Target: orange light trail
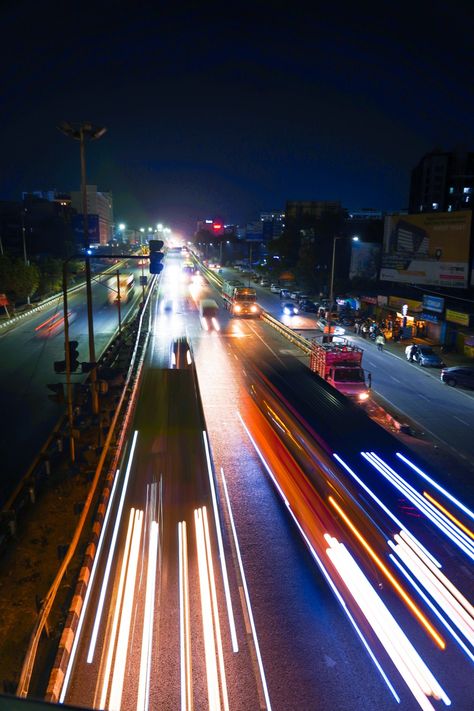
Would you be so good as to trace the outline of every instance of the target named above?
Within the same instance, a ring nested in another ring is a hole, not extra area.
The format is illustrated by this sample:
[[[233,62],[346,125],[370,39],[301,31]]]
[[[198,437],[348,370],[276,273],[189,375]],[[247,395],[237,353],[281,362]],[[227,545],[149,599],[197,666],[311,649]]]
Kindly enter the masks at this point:
[[[396,590],[436,643],[441,649],[445,649],[446,645],[444,640],[400,584],[377,554],[331,495],[327,498],[331,504],[337,511],[362,545]]]
[[[427,499],[441,511],[467,535],[473,539],[474,539],[474,533],[467,527],[463,524],[452,514],[443,506],[429,494],[424,490],[423,494]]]

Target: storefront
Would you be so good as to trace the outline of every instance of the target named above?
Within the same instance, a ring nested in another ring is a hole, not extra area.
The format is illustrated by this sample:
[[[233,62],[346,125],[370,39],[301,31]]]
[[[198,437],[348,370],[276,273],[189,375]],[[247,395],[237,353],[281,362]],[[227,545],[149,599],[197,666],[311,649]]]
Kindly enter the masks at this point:
[[[443,316],[445,302],[444,298],[430,295],[423,295],[423,310],[421,314],[421,317],[425,323],[425,329],[426,337],[434,343],[443,343],[445,330]]]
[[[446,323],[446,330],[445,343],[449,346],[453,347],[459,352],[464,353],[470,357],[474,357],[474,348],[470,345],[474,334],[471,326],[474,325],[474,315],[468,313],[455,311],[450,309],[446,309],[445,317]]]
[[[413,300],[395,296],[388,296],[388,304],[385,308],[389,318],[393,321],[393,328],[394,334],[399,334],[400,338],[406,339],[411,338],[416,336],[422,338],[426,337],[426,322],[422,317],[423,305],[421,301]]]

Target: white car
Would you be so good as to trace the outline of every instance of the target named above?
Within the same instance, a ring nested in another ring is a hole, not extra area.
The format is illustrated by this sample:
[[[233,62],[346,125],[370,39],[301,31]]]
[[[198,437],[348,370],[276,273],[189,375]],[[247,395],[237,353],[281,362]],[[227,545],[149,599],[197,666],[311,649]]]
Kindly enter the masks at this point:
[[[320,318],[317,322],[317,327],[325,333],[331,333],[337,336],[343,336],[345,333],[345,329],[341,326],[334,323],[333,321],[329,322],[324,318]]]
[[[272,283],[270,286],[270,291],[273,293],[280,293],[280,288],[278,284]]]

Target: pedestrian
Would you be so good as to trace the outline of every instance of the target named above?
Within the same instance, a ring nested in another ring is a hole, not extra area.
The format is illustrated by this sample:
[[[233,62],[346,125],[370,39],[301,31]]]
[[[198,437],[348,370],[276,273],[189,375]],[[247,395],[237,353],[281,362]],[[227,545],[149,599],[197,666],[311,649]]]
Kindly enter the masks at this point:
[[[385,343],[385,339],[383,334],[379,333],[375,338],[375,342],[377,346],[378,351],[383,352],[383,350]]]
[[[356,321],[354,327],[354,328],[356,335],[359,335],[360,329],[360,322],[358,321]]]
[[[365,322],[362,326],[362,337],[365,339],[367,339],[369,329],[366,323]]]
[[[409,362],[414,362],[414,357],[416,349],[416,344],[412,344],[410,348],[409,355]]]

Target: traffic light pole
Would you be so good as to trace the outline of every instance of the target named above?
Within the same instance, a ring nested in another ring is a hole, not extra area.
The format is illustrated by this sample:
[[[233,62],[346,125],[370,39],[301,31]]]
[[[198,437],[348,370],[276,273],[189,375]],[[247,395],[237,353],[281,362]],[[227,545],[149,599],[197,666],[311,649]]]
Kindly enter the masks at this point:
[[[117,271],[117,295],[118,317],[118,325],[119,333],[120,335],[122,331],[121,310],[121,303],[120,282],[120,273],[118,269]]]
[[[66,369],[66,390],[67,412],[69,429],[70,449],[70,459],[73,464],[75,461],[75,452],[74,429],[72,398],[71,371],[71,365],[69,341],[68,293],[67,290],[67,272],[68,260],[63,262],[63,276],[62,280],[63,290],[63,303],[64,325],[64,342]]]

